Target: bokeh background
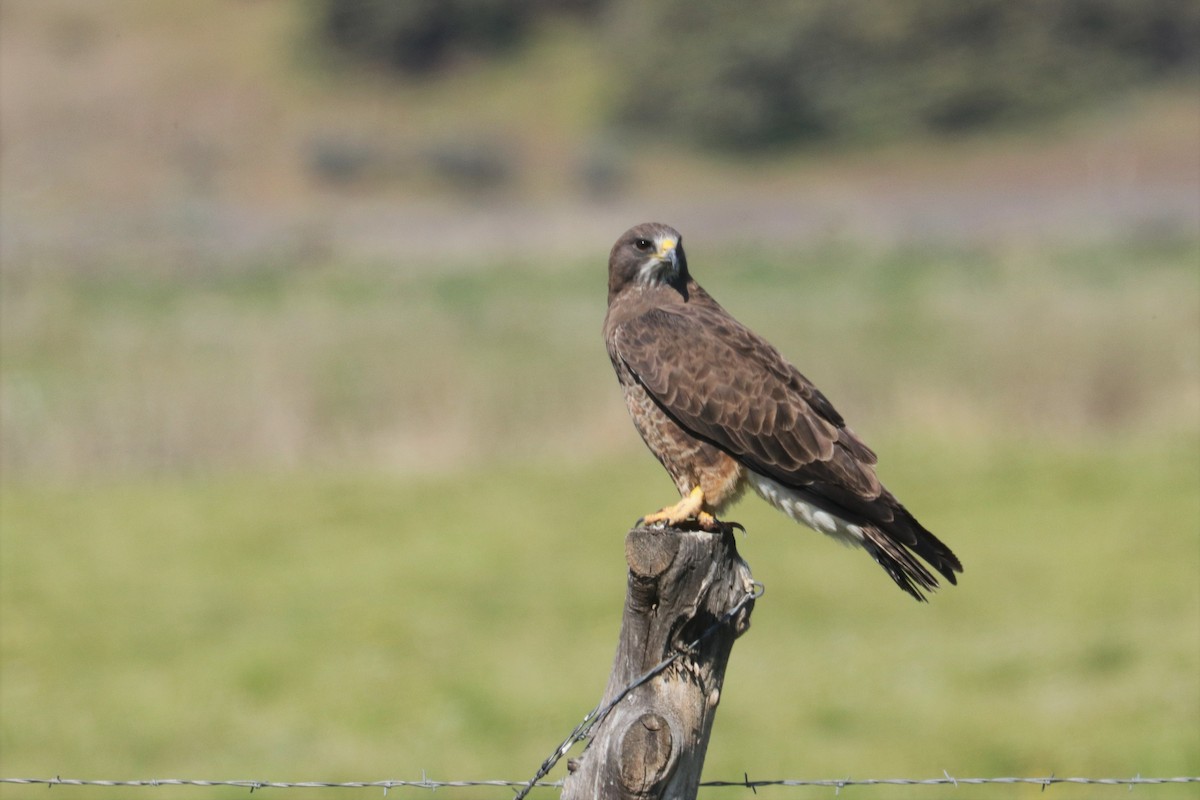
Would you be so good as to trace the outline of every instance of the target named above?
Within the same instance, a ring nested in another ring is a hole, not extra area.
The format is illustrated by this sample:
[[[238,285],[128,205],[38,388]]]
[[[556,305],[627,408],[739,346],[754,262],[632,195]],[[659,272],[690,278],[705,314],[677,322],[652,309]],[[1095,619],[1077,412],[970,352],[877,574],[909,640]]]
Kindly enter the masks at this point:
[[[751,500],[738,507],[743,555],[768,589],[732,659],[706,767],[709,779],[1200,774],[1200,7],[1184,0],[826,0],[758,3],[504,0],[207,0],[203,2],[0,0],[0,772],[9,777],[333,780],[527,778],[601,695],[615,645],[624,585],[623,535],[633,519],[672,500],[673,488],[630,427],[600,338],[608,247],[627,226],[655,218],[682,230],[694,273],[732,312],[780,346],[880,453],[883,479],[966,563],[961,583],[920,606],[902,595],[866,556],[836,547]],[[245,790],[139,789],[146,796],[242,797]],[[76,798],[108,796],[113,790],[58,787]],[[779,797],[825,796],[829,790],[772,789]]]

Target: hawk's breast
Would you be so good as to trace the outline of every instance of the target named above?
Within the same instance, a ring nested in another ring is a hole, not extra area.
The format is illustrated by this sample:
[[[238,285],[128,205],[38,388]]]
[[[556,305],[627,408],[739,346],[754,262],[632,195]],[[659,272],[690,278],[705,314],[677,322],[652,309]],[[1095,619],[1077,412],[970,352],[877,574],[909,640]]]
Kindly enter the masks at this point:
[[[618,359],[614,363],[632,421],[647,446],[668,472],[683,497],[698,485],[704,493],[706,507],[717,513],[740,496],[745,487],[745,470],[740,463],[716,446],[690,433],[669,416],[622,363]]]

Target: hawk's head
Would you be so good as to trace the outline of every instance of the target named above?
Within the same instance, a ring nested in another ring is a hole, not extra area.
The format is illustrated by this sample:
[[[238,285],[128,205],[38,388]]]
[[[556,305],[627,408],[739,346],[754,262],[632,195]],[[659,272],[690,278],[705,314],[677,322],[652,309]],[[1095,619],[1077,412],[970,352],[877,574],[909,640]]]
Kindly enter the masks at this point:
[[[632,286],[671,286],[683,292],[688,278],[687,265],[680,234],[670,226],[659,223],[645,223],[632,228],[620,237],[612,248],[609,261],[609,302],[620,292]]]

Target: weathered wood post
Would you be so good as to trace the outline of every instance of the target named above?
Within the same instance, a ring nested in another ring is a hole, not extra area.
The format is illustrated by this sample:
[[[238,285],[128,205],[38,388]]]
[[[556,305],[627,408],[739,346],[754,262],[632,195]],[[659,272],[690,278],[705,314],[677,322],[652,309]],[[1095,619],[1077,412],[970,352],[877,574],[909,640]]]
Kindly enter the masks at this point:
[[[731,528],[722,533],[668,529],[634,528],[625,538],[629,577],[620,638],[602,709],[641,676],[699,639],[699,643],[645,683],[630,691],[596,726],[581,757],[570,761],[561,796],[564,800],[695,800],[728,659],[735,639],[748,628],[754,599],[747,599],[754,587],[748,565],[739,557]]]

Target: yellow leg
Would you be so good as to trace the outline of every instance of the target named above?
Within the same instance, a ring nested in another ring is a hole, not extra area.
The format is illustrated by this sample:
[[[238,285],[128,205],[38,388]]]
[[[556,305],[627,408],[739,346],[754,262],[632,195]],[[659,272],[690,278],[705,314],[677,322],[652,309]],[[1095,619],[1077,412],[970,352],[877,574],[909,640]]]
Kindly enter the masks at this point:
[[[650,525],[662,523],[673,528],[680,523],[694,518],[702,529],[711,531],[718,528],[719,524],[709,512],[703,510],[704,494],[701,488],[697,486],[677,503],[645,516],[637,522],[641,525]]]

